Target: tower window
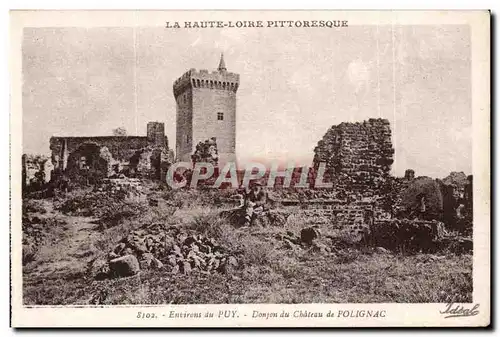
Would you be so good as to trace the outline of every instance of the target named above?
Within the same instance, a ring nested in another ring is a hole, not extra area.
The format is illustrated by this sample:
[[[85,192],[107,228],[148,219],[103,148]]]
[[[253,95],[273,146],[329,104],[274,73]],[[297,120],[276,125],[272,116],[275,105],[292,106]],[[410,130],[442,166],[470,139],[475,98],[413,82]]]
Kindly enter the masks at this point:
[[[217,115],[217,120],[220,121],[224,120],[224,114],[222,112],[218,112]]]

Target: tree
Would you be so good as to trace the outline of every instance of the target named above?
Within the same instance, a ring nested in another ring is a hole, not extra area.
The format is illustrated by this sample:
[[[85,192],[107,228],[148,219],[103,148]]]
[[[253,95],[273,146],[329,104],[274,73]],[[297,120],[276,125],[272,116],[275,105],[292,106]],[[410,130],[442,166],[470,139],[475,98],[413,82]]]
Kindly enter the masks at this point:
[[[122,127],[117,127],[119,128],[116,128],[112,130],[113,136],[126,136],[127,134],[127,133],[126,129]]]

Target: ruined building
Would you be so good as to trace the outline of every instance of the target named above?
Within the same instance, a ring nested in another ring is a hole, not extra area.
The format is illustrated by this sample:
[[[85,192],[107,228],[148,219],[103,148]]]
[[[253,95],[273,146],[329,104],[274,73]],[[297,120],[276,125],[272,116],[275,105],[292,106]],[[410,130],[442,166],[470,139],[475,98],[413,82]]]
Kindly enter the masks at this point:
[[[191,162],[191,155],[195,152],[197,144],[212,138],[216,139],[220,166],[227,162],[236,160],[235,148],[236,138],[236,95],[239,85],[239,74],[228,72],[222,54],[217,71],[213,71],[190,69],[174,82],[173,87],[177,110],[176,121],[176,160]]]
[[[47,157],[38,155],[36,156],[31,155],[23,154],[22,159],[22,190],[26,192],[26,188],[38,189],[39,188],[50,181],[54,167],[52,161]]]
[[[347,193],[359,193],[365,196],[371,196],[378,191],[390,174],[391,166],[393,162],[394,149],[391,140],[391,131],[389,121],[385,119],[370,119],[360,123],[343,123],[331,127],[319,142],[314,151],[314,166],[318,167],[321,162],[326,163],[325,179],[334,183],[334,189]]]
[[[147,136],[123,136],[69,137],[50,137],[50,148],[52,152],[52,161],[56,172],[65,173],[72,177],[91,171],[105,177],[121,173],[134,176],[146,176],[152,178],[160,179],[165,176],[170,160],[168,150],[168,140],[165,134],[163,123],[155,122],[148,122],[147,127]]]

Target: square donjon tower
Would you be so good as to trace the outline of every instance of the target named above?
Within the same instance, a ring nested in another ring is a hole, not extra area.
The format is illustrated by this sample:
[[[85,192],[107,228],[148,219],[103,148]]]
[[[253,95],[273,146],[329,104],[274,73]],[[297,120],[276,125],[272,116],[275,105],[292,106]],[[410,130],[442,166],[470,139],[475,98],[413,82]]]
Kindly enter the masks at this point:
[[[239,85],[239,74],[228,72],[222,54],[217,71],[213,71],[190,69],[174,82],[173,91],[176,102],[176,161],[191,161],[191,156],[194,152],[197,144],[202,141],[216,137],[220,166],[227,162],[236,160],[235,146],[236,140],[236,95]]]

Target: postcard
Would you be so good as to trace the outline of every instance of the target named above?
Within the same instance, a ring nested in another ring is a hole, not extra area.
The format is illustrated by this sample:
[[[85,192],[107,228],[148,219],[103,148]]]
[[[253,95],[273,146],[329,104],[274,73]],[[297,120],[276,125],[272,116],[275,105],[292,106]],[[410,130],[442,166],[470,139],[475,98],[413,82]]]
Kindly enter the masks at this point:
[[[478,11],[24,11],[10,12],[11,134],[11,326],[16,327],[482,327],[490,325],[490,12]]]

